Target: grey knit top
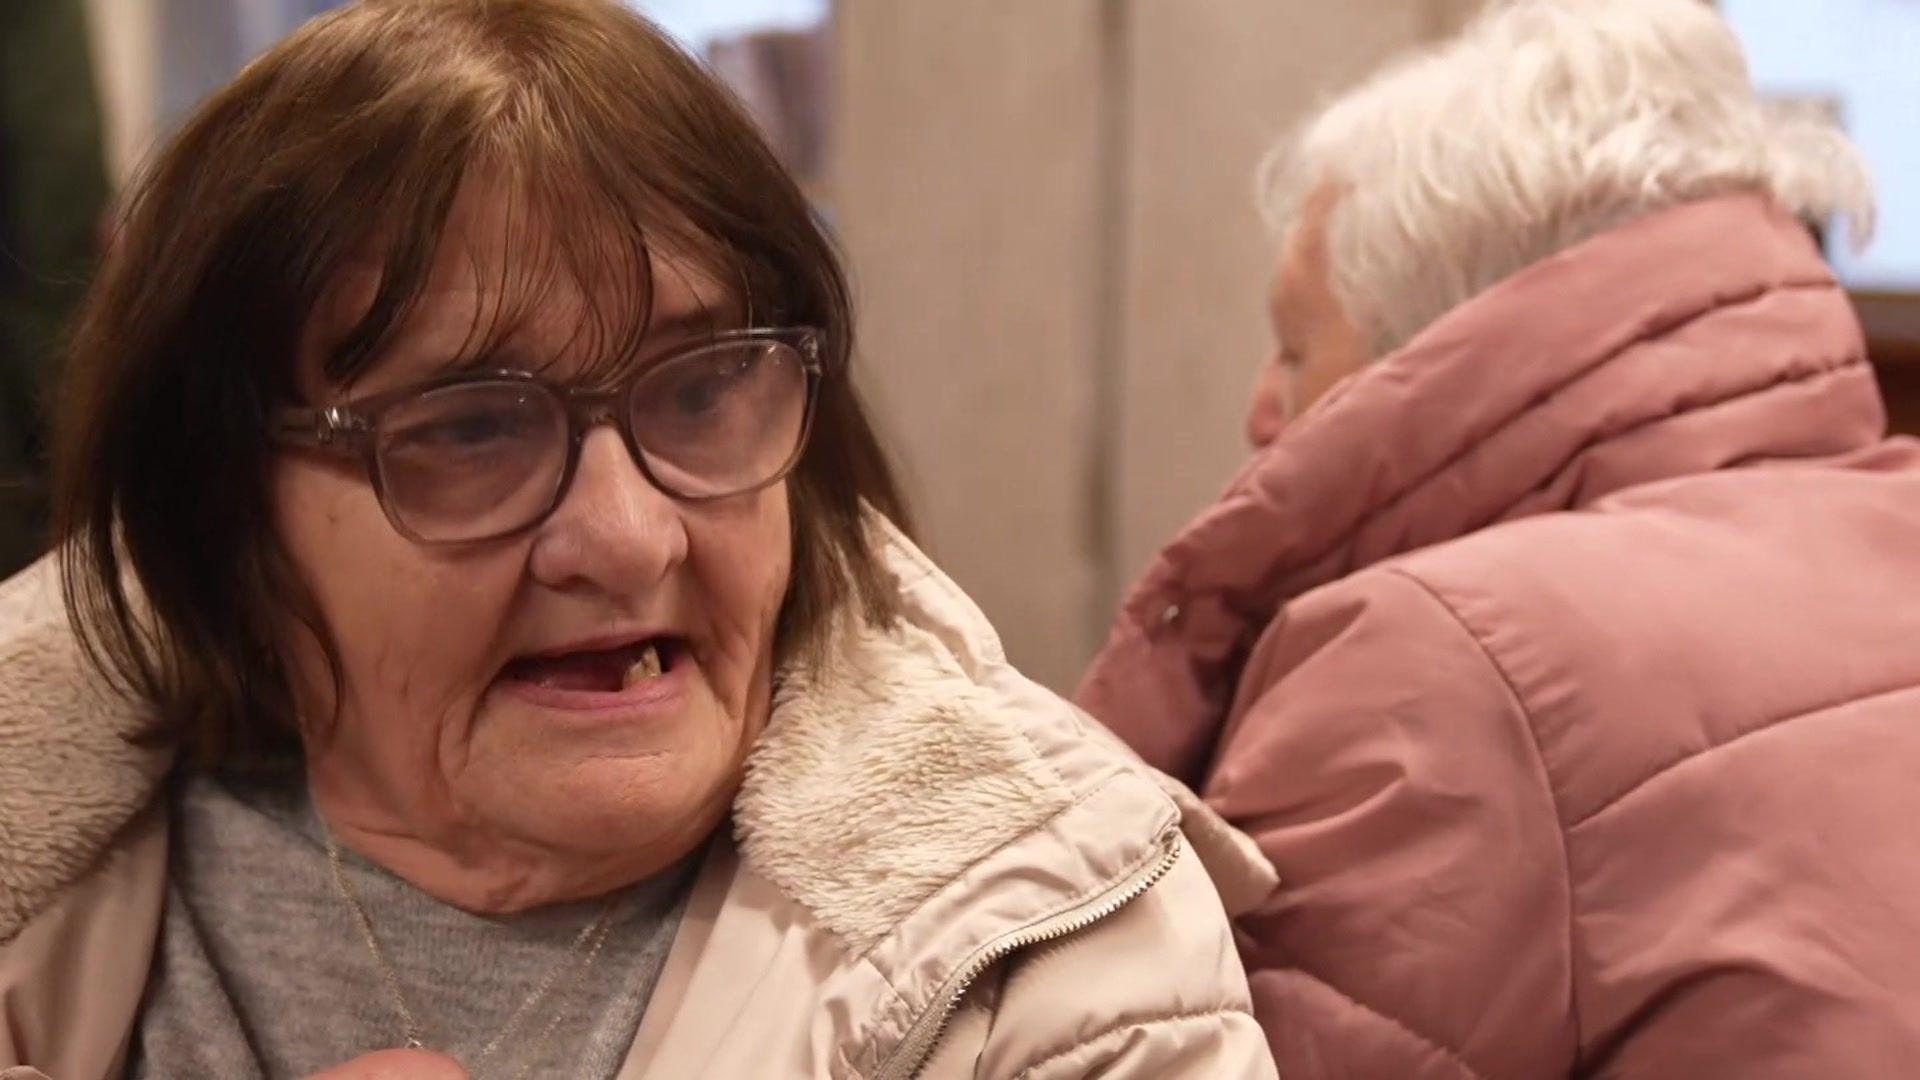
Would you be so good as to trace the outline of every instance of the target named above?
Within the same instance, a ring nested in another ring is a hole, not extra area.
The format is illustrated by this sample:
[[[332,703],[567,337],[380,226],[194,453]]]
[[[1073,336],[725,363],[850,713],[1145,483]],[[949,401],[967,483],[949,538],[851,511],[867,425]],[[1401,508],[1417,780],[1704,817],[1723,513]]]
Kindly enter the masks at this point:
[[[349,907],[332,882],[323,834],[297,760],[215,775],[188,773],[175,783],[173,851],[165,917],[132,1051],[132,1077],[298,1077],[375,1050],[401,1045],[403,1027],[397,1007]],[[360,896],[430,1047],[454,1055],[477,1077],[522,1076],[614,1077],[623,1062],[678,925],[696,857],[619,895],[604,943],[590,966],[574,946],[581,932],[604,910],[600,900],[566,904],[508,917],[479,916],[442,903],[350,852],[343,852],[345,872]],[[513,1019],[543,978],[561,972],[540,1005]],[[479,1054],[511,1022],[512,1028],[483,1061]]]

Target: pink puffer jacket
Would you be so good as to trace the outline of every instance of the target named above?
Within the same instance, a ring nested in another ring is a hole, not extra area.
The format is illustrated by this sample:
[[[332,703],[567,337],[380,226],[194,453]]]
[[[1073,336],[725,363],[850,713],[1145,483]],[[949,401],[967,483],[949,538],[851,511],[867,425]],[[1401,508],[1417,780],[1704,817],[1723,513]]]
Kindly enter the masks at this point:
[[[1920,1067],[1920,444],[1884,440],[1884,416],[1852,310],[1804,231],[1760,197],[1732,194],[1642,218],[1534,266],[1451,313],[1407,348],[1360,373],[1268,448],[1163,552],[1131,597],[1079,698],[1154,764],[1202,787],[1212,805],[1256,838],[1283,876],[1278,891],[1239,927],[1258,1011],[1284,1076],[1309,1077],[1900,1076]]]

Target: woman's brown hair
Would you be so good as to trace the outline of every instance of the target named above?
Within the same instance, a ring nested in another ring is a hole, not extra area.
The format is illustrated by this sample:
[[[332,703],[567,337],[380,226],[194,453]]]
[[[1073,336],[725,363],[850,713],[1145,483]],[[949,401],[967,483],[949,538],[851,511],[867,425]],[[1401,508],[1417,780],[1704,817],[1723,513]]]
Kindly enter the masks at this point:
[[[56,414],[56,525],[67,604],[82,643],[101,670],[152,703],[161,731],[208,760],[291,728],[291,695],[271,643],[288,613],[329,638],[273,536],[267,482],[269,412],[293,399],[297,345],[318,301],[348,261],[375,259],[380,283],[363,319],[325,355],[326,377],[344,387],[366,371],[420,294],[458,190],[479,171],[503,178],[529,212],[527,265],[501,277],[502,311],[533,306],[556,280],[616,275],[620,295],[647,297],[655,249],[694,259],[736,286],[751,318],[820,328],[826,368],[813,436],[789,484],[793,506],[793,573],[778,637],[783,653],[816,655],[835,611],[852,610],[881,623],[892,617],[891,593],[861,512],[864,503],[905,524],[895,482],[849,377],[852,314],[843,270],[811,207],[730,94],[648,22],[608,0],[362,0],[312,22],[264,55],[199,110],[153,165],[129,201],[122,233],[82,312]],[[602,356],[622,358],[647,330],[643,300],[628,310],[590,312]]]

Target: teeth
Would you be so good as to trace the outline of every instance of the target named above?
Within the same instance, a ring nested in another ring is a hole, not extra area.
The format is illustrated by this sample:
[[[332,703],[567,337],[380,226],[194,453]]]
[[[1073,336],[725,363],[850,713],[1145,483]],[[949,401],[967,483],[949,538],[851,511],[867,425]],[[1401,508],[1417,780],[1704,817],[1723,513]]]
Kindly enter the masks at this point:
[[[663,670],[657,647],[653,644],[649,643],[637,659],[625,672],[623,678],[623,689],[628,688],[641,681],[660,676]]]

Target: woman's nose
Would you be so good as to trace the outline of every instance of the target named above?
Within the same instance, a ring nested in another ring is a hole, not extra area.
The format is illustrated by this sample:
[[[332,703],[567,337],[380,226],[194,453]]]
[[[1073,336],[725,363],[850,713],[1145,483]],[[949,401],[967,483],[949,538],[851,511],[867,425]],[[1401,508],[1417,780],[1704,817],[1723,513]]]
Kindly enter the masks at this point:
[[[618,433],[607,427],[597,427],[586,435],[570,486],[559,506],[536,532],[529,563],[535,579],[552,588],[592,588],[611,593],[627,594],[656,585],[686,556],[687,537],[680,505],[647,481]]]
[[[1246,436],[1250,445],[1261,450],[1278,438],[1287,423],[1290,373],[1280,361],[1271,359],[1263,364],[1256,381],[1246,422]]]

